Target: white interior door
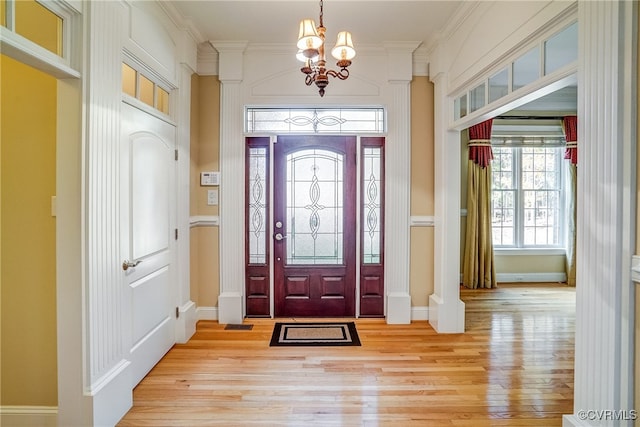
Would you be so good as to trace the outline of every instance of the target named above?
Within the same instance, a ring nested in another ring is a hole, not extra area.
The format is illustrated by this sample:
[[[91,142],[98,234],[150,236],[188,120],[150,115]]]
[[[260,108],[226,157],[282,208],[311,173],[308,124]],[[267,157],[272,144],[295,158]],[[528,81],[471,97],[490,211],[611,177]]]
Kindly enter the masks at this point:
[[[133,385],[137,384],[172,346],[175,342],[174,254],[175,250],[175,186],[175,126],[123,102],[122,119],[122,206],[123,242],[122,253],[126,258],[123,263],[130,308],[130,351]]]

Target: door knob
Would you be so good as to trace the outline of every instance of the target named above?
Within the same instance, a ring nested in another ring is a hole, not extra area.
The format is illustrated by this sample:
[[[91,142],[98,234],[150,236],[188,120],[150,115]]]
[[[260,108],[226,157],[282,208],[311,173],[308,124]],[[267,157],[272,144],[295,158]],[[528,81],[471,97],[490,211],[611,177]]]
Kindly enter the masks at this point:
[[[278,241],[280,241],[286,238],[286,236],[285,236],[280,233],[276,233],[274,236],[274,238]]]
[[[126,271],[130,268],[136,267],[136,266],[142,262],[141,260],[137,260],[133,261],[124,260],[122,266],[123,270]]]

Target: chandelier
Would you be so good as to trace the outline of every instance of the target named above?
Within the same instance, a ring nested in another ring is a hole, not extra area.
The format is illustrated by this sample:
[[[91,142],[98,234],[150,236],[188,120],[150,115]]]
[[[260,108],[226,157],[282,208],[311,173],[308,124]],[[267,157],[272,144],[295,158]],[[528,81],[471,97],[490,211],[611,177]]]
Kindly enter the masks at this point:
[[[319,88],[320,97],[324,96],[325,88],[329,83],[329,76],[342,80],[346,80],[349,76],[349,72],[347,68],[352,64],[351,60],[356,54],[352,41],[351,33],[347,31],[342,31],[338,33],[336,45],[331,51],[332,56],[337,60],[336,65],[341,69],[338,71],[326,68],[325,51],[324,43],[326,29],[323,24],[323,1],[320,0],[319,26],[317,28],[313,19],[305,19],[300,22],[299,38],[297,43],[298,51],[297,58],[305,63],[301,70],[305,75],[305,82],[308,87],[313,83]]]

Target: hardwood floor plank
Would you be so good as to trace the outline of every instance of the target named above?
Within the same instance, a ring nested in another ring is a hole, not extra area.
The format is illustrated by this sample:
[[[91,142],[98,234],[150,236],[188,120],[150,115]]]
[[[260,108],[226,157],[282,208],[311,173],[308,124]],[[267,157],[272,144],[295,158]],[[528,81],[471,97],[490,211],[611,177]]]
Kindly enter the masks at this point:
[[[310,321],[306,319],[246,319],[254,327],[250,330],[227,330],[215,321],[199,321],[196,333],[188,343],[174,346],[134,390],[134,404],[119,426],[324,426],[421,426],[546,426],[561,426],[563,415],[573,411],[573,385],[575,289],[561,285],[502,285],[495,290],[460,290],[466,306],[466,332],[462,334],[436,334],[425,320],[405,325],[386,325],[383,319],[355,319],[362,347],[268,347],[275,321]]]

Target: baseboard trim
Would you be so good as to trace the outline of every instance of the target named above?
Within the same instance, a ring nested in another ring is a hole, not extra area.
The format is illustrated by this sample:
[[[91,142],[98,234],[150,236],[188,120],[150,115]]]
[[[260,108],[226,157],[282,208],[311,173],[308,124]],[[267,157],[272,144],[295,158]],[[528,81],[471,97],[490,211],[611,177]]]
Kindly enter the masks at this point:
[[[497,273],[496,278],[497,282],[509,283],[522,282],[527,283],[550,282],[566,282],[566,273]]]
[[[195,333],[197,318],[195,303],[193,301],[189,301],[179,308],[179,315],[176,321],[176,343],[186,343],[191,337]]]
[[[562,427],[584,427],[590,425],[583,422],[579,419],[579,418],[572,414],[570,415],[563,415],[562,422]]]
[[[218,307],[196,307],[196,320],[218,320]],[[411,308],[411,320],[429,320],[429,306],[415,306]]]
[[[196,319],[199,320],[218,320],[218,308],[216,307],[197,307],[196,310]]]
[[[411,308],[411,320],[414,321],[428,321],[429,319],[429,307],[427,306],[415,306]]]
[[[56,427],[57,423],[58,407],[54,406],[0,406],[0,425],[16,427],[29,427],[33,426],[50,427]]]

